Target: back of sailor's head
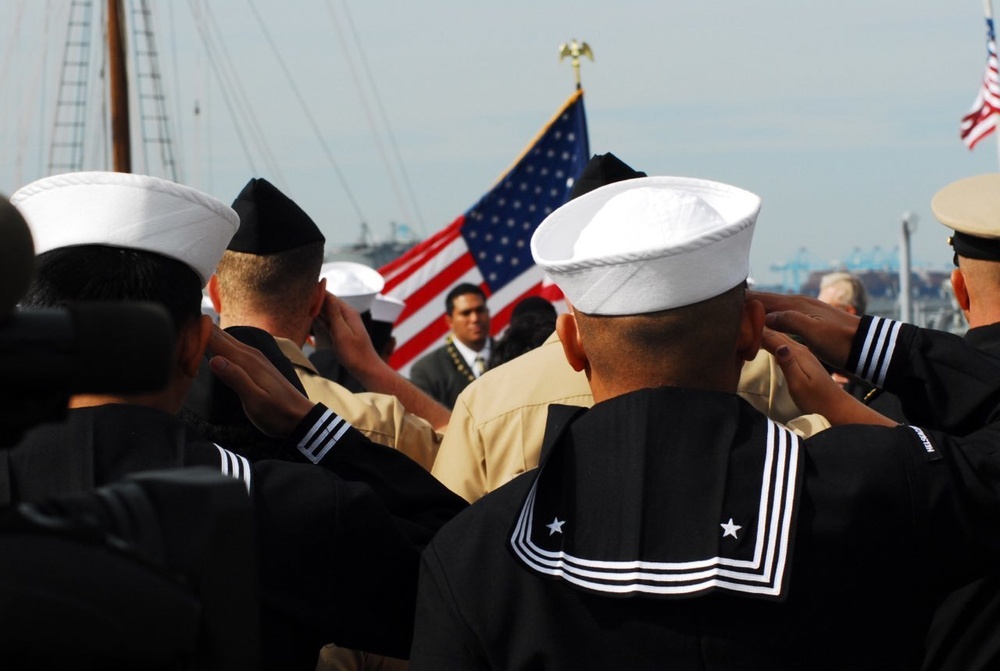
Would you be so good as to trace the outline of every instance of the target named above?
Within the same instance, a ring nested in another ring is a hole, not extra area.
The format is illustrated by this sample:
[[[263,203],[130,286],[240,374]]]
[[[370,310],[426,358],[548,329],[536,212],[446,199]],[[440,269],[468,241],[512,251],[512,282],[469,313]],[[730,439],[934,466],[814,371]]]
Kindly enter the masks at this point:
[[[325,238],[316,223],[302,208],[275,186],[264,178],[251,178],[231,205],[240,217],[239,229],[228,246],[218,269],[218,280],[224,318],[246,313],[261,312],[293,318],[312,304],[312,291],[318,282],[323,259]]]

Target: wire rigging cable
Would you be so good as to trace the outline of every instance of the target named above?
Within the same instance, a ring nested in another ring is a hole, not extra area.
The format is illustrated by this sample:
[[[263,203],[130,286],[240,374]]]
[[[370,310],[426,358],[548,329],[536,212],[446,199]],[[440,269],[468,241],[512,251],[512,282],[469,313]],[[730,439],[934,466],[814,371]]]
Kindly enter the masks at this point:
[[[407,171],[377,87],[365,52],[348,7],[346,0],[342,0],[343,10],[361,59],[364,70],[391,147],[396,158],[400,173],[416,215],[416,222],[421,234],[426,235],[423,217]]]
[[[280,170],[279,164],[267,141],[261,126],[254,112],[255,108],[250,101],[239,75],[239,70],[234,64],[225,42],[225,33],[219,25],[212,10],[211,3],[205,2],[205,12],[210,24],[216,35],[223,59],[223,64],[227,67],[232,80],[232,85],[246,117],[250,122],[250,129],[264,158],[265,163],[270,171],[276,175],[280,186],[287,188],[287,183]]]
[[[256,164],[243,133],[241,125],[237,121],[237,116],[227,91],[223,75],[218,72],[218,67],[215,60],[211,55],[213,51],[208,33],[208,29],[204,21],[196,0],[187,0],[193,16],[198,33],[205,49],[207,59],[210,67],[214,72],[219,83],[219,89],[222,93],[223,100],[234,122],[233,127],[245,158],[250,165],[252,172],[257,173]]]
[[[177,138],[177,157],[178,173],[181,177],[181,181],[186,180],[182,167],[186,164],[183,153],[184,145],[183,131],[184,127],[180,92],[182,90],[178,79],[180,70],[177,58],[177,30],[174,12],[174,2],[168,2],[168,37],[170,45],[172,68],[173,90],[178,93],[174,96],[174,118],[179,121],[174,125]]]
[[[190,7],[211,68],[214,74],[225,105],[233,121],[233,128],[236,133],[248,163],[254,173],[260,174],[243,132],[244,125],[248,128],[252,140],[260,151],[269,174],[281,185],[285,186],[285,180],[264,139],[251,106],[247,102],[237,75],[220,36],[218,47],[212,39],[212,31],[222,36],[207,4],[203,14],[200,10],[200,3],[189,0]]]
[[[247,0],[250,8],[264,35],[266,40],[272,51],[278,64],[284,73],[287,81],[303,110],[321,147],[330,163],[337,178],[345,192],[357,215],[362,223],[366,220],[356,199],[349,185],[319,127],[294,79],[293,75],[281,55],[254,3],[253,0]]]
[[[395,172],[390,165],[385,149],[381,140],[381,135],[372,114],[359,78],[338,18],[331,2],[327,0],[326,4],[337,34],[341,49],[351,75],[352,81],[374,139],[382,163],[389,178],[392,190],[395,196],[397,203],[406,219],[412,221],[413,217],[404,201],[396,179]]]

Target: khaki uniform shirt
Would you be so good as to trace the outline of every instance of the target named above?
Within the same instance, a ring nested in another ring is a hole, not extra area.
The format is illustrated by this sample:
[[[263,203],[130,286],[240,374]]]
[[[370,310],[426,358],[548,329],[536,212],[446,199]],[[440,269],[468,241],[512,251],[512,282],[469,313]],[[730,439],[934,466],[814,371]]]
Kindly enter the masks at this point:
[[[443,437],[425,420],[406,411],[401,403],[395,396],[376,393],[353,393],[339,384],[321,376],[299,347],[289,339],[274,338],[280,348],[293,364],[310,400],[325,404],[371,440],[404,453],[427,470],[431,468]]]
[[[593,399],[585,374],[573,370],[566,360],[558,336],[554,333],[540,347],[486,373],[467,387],[458,398],[432,471],[435,476],[453,491],[471,502],[505,484],[514,477],[537,466],[549,405],[553,403],[591,407]],[[803,436],[808,436],[830,426],[820,415],[802,415],[790,398],[784,378],[772,356],[762,349],[760,354],[743,368],[738,393],[755,408]]]

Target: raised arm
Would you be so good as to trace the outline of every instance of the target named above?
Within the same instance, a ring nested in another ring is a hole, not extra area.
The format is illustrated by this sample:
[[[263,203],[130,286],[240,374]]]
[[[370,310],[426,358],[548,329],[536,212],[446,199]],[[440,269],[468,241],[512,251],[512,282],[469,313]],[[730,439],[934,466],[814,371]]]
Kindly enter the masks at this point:
[[[763,347],[773,354],[785,377],[792,398],[803,412],[822,415],[834,426],[849,424],[866,424],[892,426],[896,423],[867,406],[845,391],[835,382],[827,371],[807,347],[776,331],[765,328],[763,335]]]
[[[406,411],[424,419],[439,432],[443,432],[450,419],[450,411],[390,367],[375,352],[359,314],[345,303],[331,294],[328,294],[319,321],[328,328],[330,339],[340,361],[348,371],[370,391],[394,396],[399,399]]]
[[[766,323],[768,327],[797,336],[820,358],[898,396],[907,417],[918,417],[922,426],[958,435],[968,434],[1000,418],[1000,360],[978,350],[957,336],[878,317],[866,316],[859,318],[809,298],[800,296],[784,296],[753,292],[753,299],[762,301],[768,313]]]

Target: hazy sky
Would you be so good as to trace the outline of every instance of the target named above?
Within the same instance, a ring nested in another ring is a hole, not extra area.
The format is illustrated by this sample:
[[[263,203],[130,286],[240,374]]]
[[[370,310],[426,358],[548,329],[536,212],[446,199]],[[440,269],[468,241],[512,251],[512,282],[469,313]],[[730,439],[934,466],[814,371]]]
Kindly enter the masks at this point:
[[[387,2],[332,0],[211,0],[209,12],[196,0],[155,4],[156,33],[182,180],[230,202],[252,175],[274,180],[320,224],[333,244],[356,240],[362,217],[379,237],[387,235],[389,221],[406,222],[419,234],[433,233],[473,205],[573,91],[571,68],[557,57],[557,45],[572,38],[588,41],[597,61],[582,63],[592,153],[612,152],[647,173],[687,175],[729,182],[760,194],[764,202],[752,251],[753,273],[761,282],[781,279],[770,267],[805,247],[816,263],[846,258],[854,248],[897,247],[902,213],[911,210],[919,219],[913,251],[916,264],[944,268],[950,261],[945,228],[934,221],[928,205],[935,190],[955,179],[998,169],[996,141],[991,137],[970,153],[958,138],[958,125],[974,98],[986,64],[982,4],[977,0],[882,0],[714,2],[688,0],[628,1]],[[65,36],[67,0],[0,0],[0,152],[0,191],[7,193],[44,174]],[[246,119],[234,121],[214,70],[224,64],[226,54],[250,103],[264,142],[254,142]],[[195,24],[196,10],[211,37],[211,58]],[[163,174],[160,166],[139,163],[135,170]],[[390,123],[396,147],[384,132],[381,109]],[[336,174],[330,155],[342,173],[350,196]],[[278,172],[262,156],[265,143]],[[90,103],[97,119],[102,107],[94,97]],[[380,96],[370,94],[369,71]]]

